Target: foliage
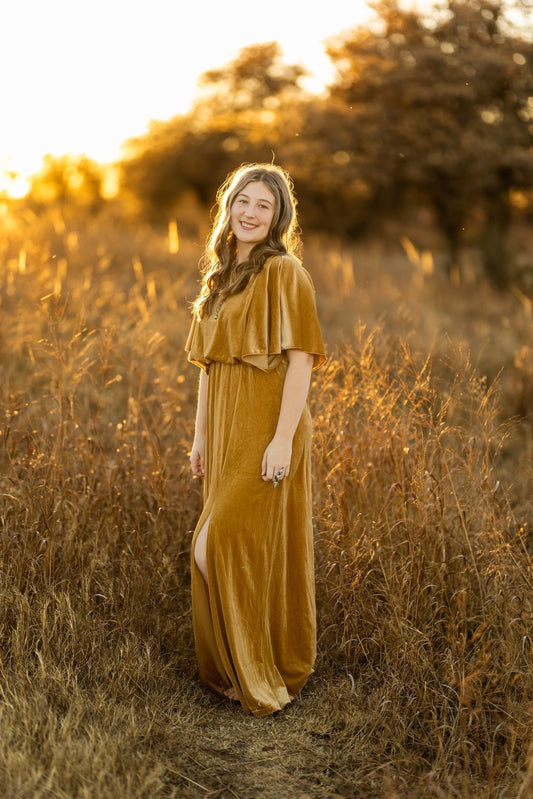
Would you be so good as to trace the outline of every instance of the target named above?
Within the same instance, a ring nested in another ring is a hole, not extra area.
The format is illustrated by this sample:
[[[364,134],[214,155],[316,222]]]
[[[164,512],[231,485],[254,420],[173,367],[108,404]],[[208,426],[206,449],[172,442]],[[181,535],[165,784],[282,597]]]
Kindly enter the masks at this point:
[[[298,64],[287,65],[282,62],[282,51],[277,41],[244,47],[237,57],[224,67],[209,70],[201,75],[199,81],[200,89],[205,88],[210,99],[202,98],[201,105],[208,104],[209,114],[225,112],[230,109],[236,112],[261,111],[263,109],[277,109],[282,104],[298,98],[301,93],[300,81],[307,74],[305,69]]]
[[[53,205],[57,204],[61,207],[71,203],[85,211],[95,212],[101,209],[104,201],[104,186],[105,178],[102,167],[92,160],[85,156],[74,156],[70,155],[60,156],[46,155],[43,160],[43,165],[40,171],[31,178],[31,198],[39,205]]]
[[[246,161],[276,160],[292,172],[297,187],[303,228],[333,233],[355,239],[374,230],[389,218],[402,218],[420,207],[429,206],[448,247],[447,272],[458,273],[460,248],[477,241],[482,251],[485,270],[498,287],[513,275],[512,257],[506,246],[514,211],[511,200],[519,191],[523,200],[533,185],[533,45],[525,30],[518,32],[510,26],[504,2],[465,0],[434,9],[433,17],[402,8],[395,0],[376,3],[376,24],[343,32],[329,43],[328,52],[336,74],[324,97],[309,96],[300,86],[304,71],[297,65],[284,65],[276,43],[249,46],[225,67],[208,71],[200,80],[204,93],[188,114],[153,124],[147,134],[129,142],[129,154],[122,164],[123,187],[140,198],[153,218],[173,212],[180,197],[192,190],[204,205],[211,206],[217,186],[236,165]]]
[[[333,97],[341,99],[347,109],[345,117],[366,149],[362,158],[387,174],[394,201],[401,202],[410,192],[431,202],[440,225],[450,242],[452,266],[456,265],[460,236],[475,210],[481,207],[487,220],[483,234],[487,274],[499,285],[505,282],[504,240],[510,220],[510,188],[530,187],[533,181],[532,130],[533,110],[529,99],[533,94],[533,44],[505,33],[502,6],[493,2],[465,3],[450,2],[447,14],[431,25],[413,12],[402,12],[394,2],[384,2],[378,7],[384,28],[379,35],[359,30],[330,45],[329,51],[338,73],[330,91]],[[357,162],[362,157],[356,149]]]
[[[279,44],[267,43],[246,48],[223,69],[208,71],[200,81],[208,89],[188,114],[163,122],[152,123],[148,134],[129,141],[126,148],[128,155],[121,166],[124,186],[157,212],[171,212],[180,196],[191,189],[206,207],[213,203],[217,188],[238,163],[257,160],[270,161],[283,134],[278,127],[276,110],[300,94],[299,82],[304,72],[298,65],[283,65]]]

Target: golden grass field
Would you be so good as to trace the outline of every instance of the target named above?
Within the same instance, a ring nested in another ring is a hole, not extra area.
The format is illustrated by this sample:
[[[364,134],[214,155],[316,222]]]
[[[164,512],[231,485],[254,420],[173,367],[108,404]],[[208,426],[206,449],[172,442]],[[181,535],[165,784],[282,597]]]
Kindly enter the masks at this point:
[[[187,455],[193,431],[197,370],[187,363],[183,350],[204,231],[176,246],[175,235],[126,220],[112,209],[95,218],[66,217],[56,210],[37,214],[23,206],[16,215],[0,215],[0,795],[5,799],[251,797],[427,799],[533,797],[532,529],[533,302],[521,291],[494,292],[467,261],[463,281],[452,284],[440,274],[438,247],[418,250],[411,235],[350,246],[306,238],[303,261],[313,276],[330,359],[315,375],[310,399],[315,421],[314,487],[319,648],[316,671],[300,696],[284,713],[256,720],[205,689],[197,678],[191,624],[189,582],[189,540],[201,507],[201,485],[190,477]]]

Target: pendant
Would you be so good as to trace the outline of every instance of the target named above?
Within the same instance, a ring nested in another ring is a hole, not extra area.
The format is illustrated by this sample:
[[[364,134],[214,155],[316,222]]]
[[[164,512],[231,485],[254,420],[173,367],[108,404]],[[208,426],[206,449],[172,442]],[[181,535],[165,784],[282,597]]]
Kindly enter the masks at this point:
[[[213,317],[214,320],[218,320],[220,311],[222,307],[223,303],[224,302],[220,302],[217,306],[215,310],[215,313]]]

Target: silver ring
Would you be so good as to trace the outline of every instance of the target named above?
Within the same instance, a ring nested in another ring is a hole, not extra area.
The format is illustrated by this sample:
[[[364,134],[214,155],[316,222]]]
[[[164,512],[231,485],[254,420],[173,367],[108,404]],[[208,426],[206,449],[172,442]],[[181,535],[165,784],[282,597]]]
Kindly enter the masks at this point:
[[[278,483],[282,480],[284,473],[285,469],[284,467],[280,467],[280,469],[274,474],[273,479],[273,488],[277,487]]]

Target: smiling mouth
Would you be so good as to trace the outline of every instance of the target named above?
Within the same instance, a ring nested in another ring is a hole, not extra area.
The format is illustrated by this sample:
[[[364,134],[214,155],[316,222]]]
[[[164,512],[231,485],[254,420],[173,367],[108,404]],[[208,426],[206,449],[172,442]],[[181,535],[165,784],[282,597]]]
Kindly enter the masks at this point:
[[[256,225],[242,221],[240,223],[243,228],[247,230],[251,230],[255,229]]]

